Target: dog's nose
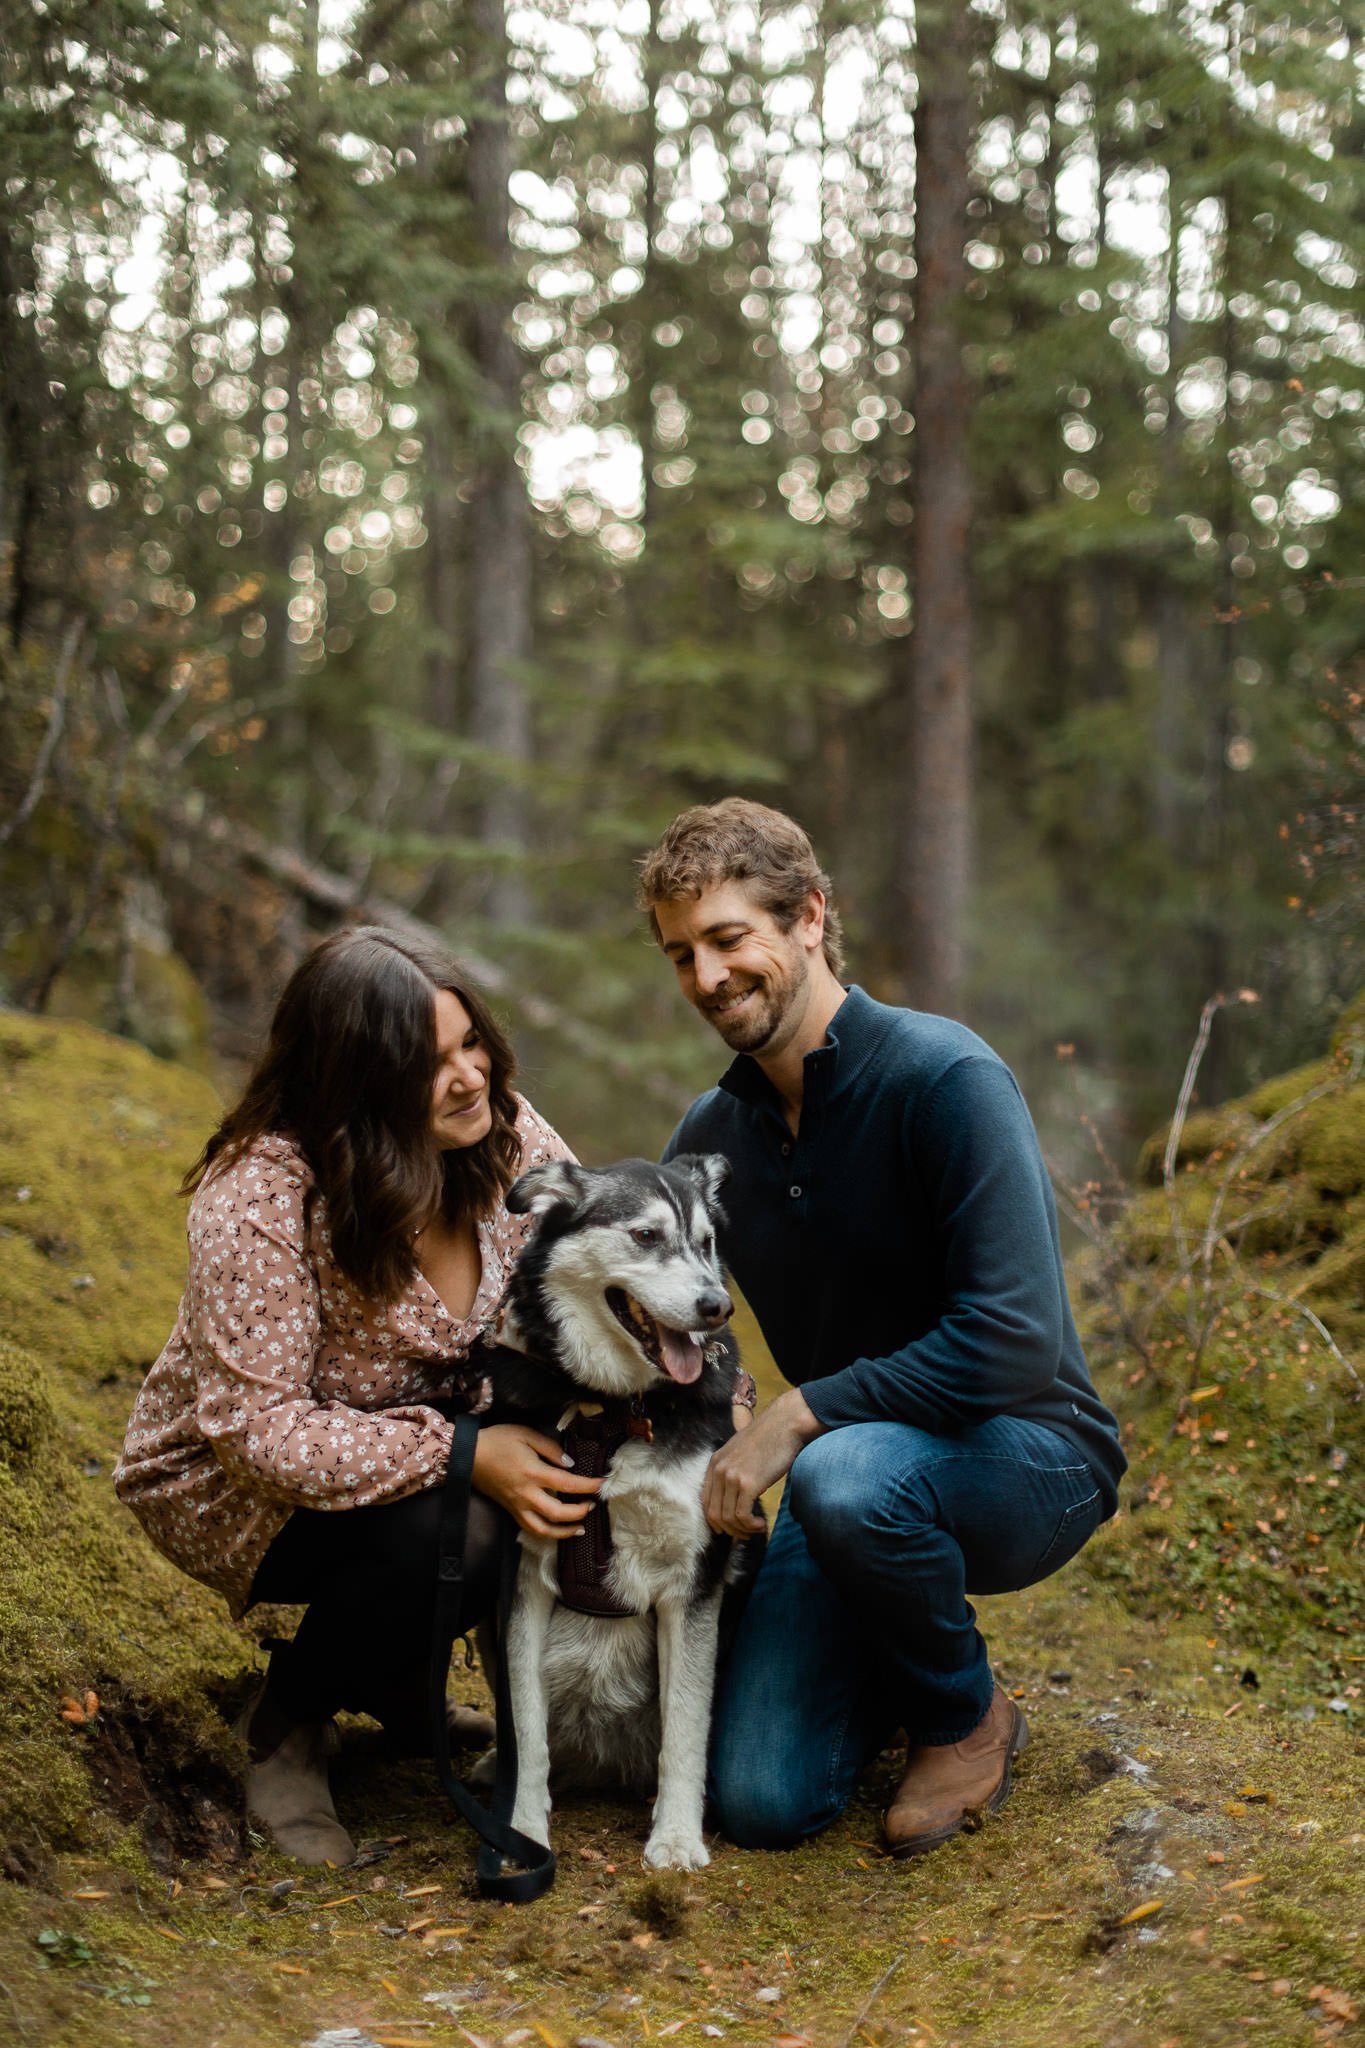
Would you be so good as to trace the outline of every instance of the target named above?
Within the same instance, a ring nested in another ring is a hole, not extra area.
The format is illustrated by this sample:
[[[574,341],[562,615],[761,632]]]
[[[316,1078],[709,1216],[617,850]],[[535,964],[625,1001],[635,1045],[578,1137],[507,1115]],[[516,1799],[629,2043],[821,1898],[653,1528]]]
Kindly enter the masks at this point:
[[[724,1291],[712,1291],[700,1295],[697,1300],[697,1313],[700,1321],[706,1328],[718,1328],[733,1315],[733,1301]]]

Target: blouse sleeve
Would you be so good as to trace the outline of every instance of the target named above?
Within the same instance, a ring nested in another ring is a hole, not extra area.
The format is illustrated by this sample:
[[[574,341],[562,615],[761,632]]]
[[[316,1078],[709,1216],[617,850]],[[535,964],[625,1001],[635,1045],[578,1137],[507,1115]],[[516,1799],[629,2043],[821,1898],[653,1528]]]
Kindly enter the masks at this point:
[[[326,1508],[366,1505],[411,1494],[441,1481],[448,1456],[452,1426],[431,1409],[417,1406],[370,1412],[315,1398],[309,1383],[320,1329],[318,1279],[308,1252],[304,1178],[279,1161],[247,1158],[206,1185],[191,1211],[187,1321],[195,1379],[197,1425],[231,1478],[292,1505]]]

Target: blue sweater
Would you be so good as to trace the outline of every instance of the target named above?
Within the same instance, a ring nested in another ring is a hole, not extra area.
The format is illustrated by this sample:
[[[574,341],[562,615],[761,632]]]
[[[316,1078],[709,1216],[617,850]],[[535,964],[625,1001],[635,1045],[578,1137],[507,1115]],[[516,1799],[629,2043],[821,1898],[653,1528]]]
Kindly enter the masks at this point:
[[[895,1419],[945,1436],[1004,1412],[1043,1424],[1073,1444],[1093,1471],[1111,1513],[1126,1464],[1115,1421],[1092,1387],[1068,1302],[1052,1192],[1028,1110],[1010,1070],[977,1035],[954,1021],[878,1004],[854,986],[831,1023],[827,1043],[805,1057],[799,1134],[792,1136],[776,1092],[755,1060],[743,1054],[683,1118],[664,1154],[719,1151],[731,1162],[722,1250],[780,1368],[826,1427]]]

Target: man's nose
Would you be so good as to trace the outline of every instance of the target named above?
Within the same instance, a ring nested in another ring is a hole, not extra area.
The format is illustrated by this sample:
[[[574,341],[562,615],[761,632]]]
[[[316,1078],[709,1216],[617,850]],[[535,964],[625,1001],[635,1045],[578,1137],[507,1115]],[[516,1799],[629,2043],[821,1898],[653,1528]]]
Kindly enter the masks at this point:
[[[722,985],[729,975],[729,966],[719,954],[714,955],[698,950],[694,956],[694,976],[697,989],[703,995],[711,995]]]

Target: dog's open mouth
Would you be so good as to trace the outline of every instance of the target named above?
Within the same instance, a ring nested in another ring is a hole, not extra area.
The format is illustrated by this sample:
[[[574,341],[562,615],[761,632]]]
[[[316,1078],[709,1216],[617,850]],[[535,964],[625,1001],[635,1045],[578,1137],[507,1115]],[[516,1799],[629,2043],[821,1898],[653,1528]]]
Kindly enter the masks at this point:
[[[620,1288],[607,1289],[606,1300],[616,1319],[641,1348],[654,1366],[678,1383],[689,1384],[697,1380],[702,1371],[703,1359],[701,1347],[690,1334],[671,1329],[653,1318],[635,1298]]]

